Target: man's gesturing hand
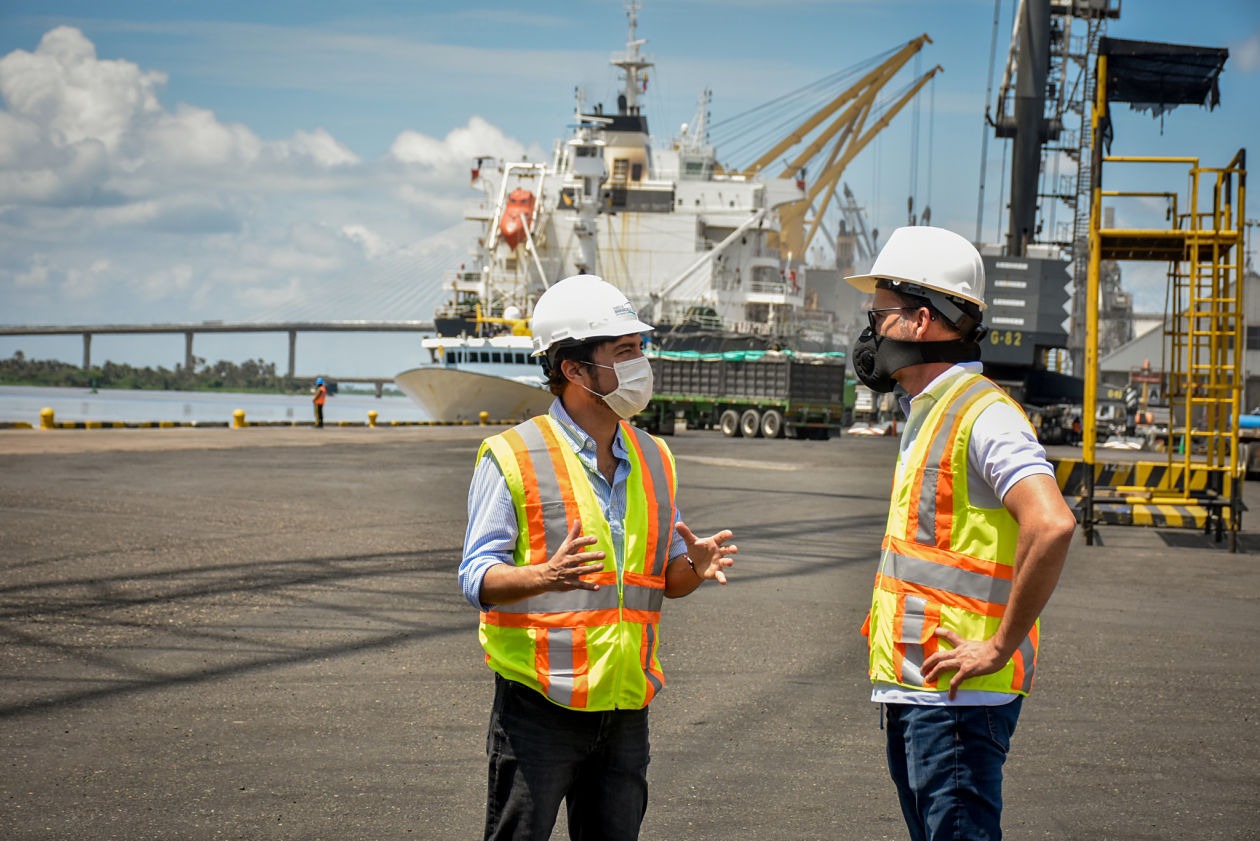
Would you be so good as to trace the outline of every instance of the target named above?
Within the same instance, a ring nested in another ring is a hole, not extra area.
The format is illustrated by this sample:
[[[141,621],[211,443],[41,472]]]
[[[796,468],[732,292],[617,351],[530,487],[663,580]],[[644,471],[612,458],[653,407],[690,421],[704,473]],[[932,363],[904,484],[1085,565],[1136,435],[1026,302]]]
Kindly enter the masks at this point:
[[[684,539],[688,556],[694,565],[695,572],[704,580],[716,580],[721,584],[727,584],[727,579],[724,570],[733,565],[734,560],[728,556],[738,553],[737,545],[724,545],[734,536],[730,530],[723,530],[707,538],[700,539],[681,521],[676,524],[676,531]]]
[[[581,576],[602,571],[602,562],[606,555],[604,551],[583,551],[584,547],[597,543],[597,537],[582,535],[580,520],[574,519],[565,540],[551,559],[540,568],[542,588],[548,591],[565,591],[577,589],[598,590],[599,584],[584,580]]]

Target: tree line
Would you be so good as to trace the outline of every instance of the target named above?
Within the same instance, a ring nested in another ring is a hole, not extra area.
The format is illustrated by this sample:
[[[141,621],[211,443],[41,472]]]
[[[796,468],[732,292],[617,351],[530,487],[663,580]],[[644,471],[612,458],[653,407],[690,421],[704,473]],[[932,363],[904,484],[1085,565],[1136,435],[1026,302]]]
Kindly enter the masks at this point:
[[[101,365],[85,369],[62,361],[27,359],[21,351],[16,351],[12,358],[0,360],[0,384],[79,388],[106,388],[152,390],[214,390],[274,392],[284,393],[309,391],[310,383],[277,373],[275,364],[262,359],[250,360],[238,364],[221,360],[209,366],[203,358],[195,357],[192,368],[176,364],[174,369],[145,367],[141,368],[107,361]]]

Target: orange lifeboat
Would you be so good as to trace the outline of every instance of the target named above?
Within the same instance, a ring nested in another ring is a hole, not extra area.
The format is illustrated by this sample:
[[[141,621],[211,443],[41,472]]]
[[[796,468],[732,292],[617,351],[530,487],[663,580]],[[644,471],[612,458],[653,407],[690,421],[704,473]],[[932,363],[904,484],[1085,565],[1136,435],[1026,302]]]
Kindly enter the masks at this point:
[[[532,192],[523,188],[517,188],[510,193],[499,225],[501,236],[511,249],[515,249],[525,239],[527,227],[532,224],[536,203],[536,197]]]

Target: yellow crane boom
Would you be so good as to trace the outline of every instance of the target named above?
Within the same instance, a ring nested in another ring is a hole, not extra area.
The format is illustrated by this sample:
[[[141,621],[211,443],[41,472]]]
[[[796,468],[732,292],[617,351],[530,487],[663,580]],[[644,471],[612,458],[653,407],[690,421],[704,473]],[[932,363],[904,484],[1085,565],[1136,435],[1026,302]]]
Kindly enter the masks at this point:
[[[742,172],[748,177],[762,172],[808,138],[812,138],[785,166],[779,177],[790,177],[806,169],[831,145],[818,177],[813,180],[803,201],[780,207],[780,254],[785,259],[803,259],[847,165],[904,107],[942,68],[938,65],[921,77],[867,128],[867,123],[880,92],[921,49],[933,41],[926,33],[910,41],[809,117]],[[806,231],[807,213],[813,212]]]

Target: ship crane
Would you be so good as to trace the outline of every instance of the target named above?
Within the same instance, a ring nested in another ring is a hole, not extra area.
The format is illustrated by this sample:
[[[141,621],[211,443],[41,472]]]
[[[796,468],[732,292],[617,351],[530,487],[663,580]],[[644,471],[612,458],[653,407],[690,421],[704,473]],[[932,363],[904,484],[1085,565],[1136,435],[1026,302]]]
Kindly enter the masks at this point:
[[[942,68],[938,65],[916,79],[888,106],[877,112],[877,98],[899,72],[931,39],[926,33],[907,43],[807,118],[741,172],[745,177],[763,174],[797,147],[802,147],[793,157],[787,159],[778,178],[791,177],[805,171],[818,171],[819,175],[806,187],[804,199],[779,208],[781,229],[780,254],[786,261],[805,255],[834,196],[846,167],[896,116]]]

